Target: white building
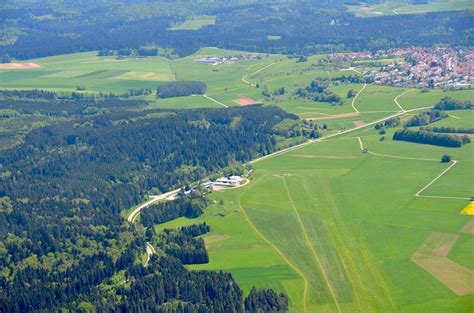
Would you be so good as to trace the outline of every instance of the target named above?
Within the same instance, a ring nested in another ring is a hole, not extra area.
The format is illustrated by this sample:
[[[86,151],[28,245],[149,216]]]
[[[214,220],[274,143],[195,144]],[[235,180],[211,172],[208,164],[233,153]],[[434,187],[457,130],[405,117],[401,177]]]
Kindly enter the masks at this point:
[[[243,179],[241,176],[231,176],[227,177],[222,177],[218,179],[214,182],[214,186],[231,187],[239,186],[242,183]]]

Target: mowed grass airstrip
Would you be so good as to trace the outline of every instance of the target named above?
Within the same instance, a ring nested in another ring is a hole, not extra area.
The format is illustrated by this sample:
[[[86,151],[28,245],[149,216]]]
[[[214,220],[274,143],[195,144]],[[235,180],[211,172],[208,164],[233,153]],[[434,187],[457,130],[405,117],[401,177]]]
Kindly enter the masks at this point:
[[[231,272],[246,293],[253,285],[284,291],[290,296],[290,312],[469,312],[473,310],[474,226],[471,216],[461,214],[473,193],[474,143],[458,148],[445,148],[390,140],[395,129],[382,136],[370,126],[309,144],[255,163],[251,182],[244,187],[214,193],[209,196],[213,203],[198,220],[179,219],[156,227],[160,229],[205,221],[213,229],[205,237],[211,263],[190,268],[195,269],[217,269]],[[335,106],[296,98],[290,93],[267,101],[261,94],[263,87],[271,91],[283,87],[289,91],[308,84],[317,77],[333,77],[349,73],[320,65],[319,60],[325,56],[314,56],[301,63],[280,55],[262,55],[262,59],[253,61],[238,61],[234,64],[211,65],[196,63],[193,59],[208,56],[228,56],[245,53],[208,48],[188,57],[171,61],[163,58],[135,59],[116,61],[112,58],[99,58],[92,52],[34,60],[43,67],[35,70],[5,71],[0,73],[0,88],[49,88],[55,90],[72,90],[78,85],[85,85],[88,91],[124,91],[129,88],[154,88],[161,83],[173,80],[199,80],[208,83],[207,98],[200,96],[159,100],[149,97],[152,107],[183,108],[235,106],[234,99],[246,97],[276,105],[318,124],[326,123],[330,130],[324,134],[333,134],[407,110],[433,106],[445,95],[465,101],[474,97],[474,91],[431,91],[424,93],[416,89],[356,84],[333,85],[330,90],[344,98],[344,104]],[[450,117],[433,125],[472,127],[472,111],[450,111]],[[449,153],[457,163],[440,163],[441,155]],[[355,100],[346,98],[347,90],[361,91]],[[406,118],[417,111],[401,114]],[[368,153],[362,153],[361,147],[368,148]],[[259,84],[259,89],[250,84]]]

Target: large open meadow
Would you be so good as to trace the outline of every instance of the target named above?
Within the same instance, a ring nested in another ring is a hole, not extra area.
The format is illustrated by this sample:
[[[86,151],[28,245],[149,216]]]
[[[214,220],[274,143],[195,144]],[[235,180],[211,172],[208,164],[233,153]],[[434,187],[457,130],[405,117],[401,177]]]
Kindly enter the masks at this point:
[[[472,218],[460,214],[474,192],[472,181],[473,173],[472,144],[457,149],[379,140],[380,136],[371,127],[341,137],[315,143],[254,164],[255,170],[251,184],[241,188],[215,193],[210,196],[214,203],[199,220],[206,221],[213,231],[205,237],[211,260],[210,264],[192,267],[202,269],[222,269],[231,272],[247,292],[252,285],[275,288],[287,292],[290,296],[292,312],[468,312],[474,300],[473,293],[474,263],[472,257]],[[417,197],[416,193],[451,165],[438,162],[443,153],[450,153],[459,163]],[[175,226],[197,222],[193,220],[180,219],[159,228]],[[362,153],[358,136],[371,153]]]
[[[461,100],[474,99],[474,91],[452,91],[432,90],[424,93],[417,89],[345,83],[330,85],[329,90],[342,98],[342,104],[336,105],[296,97],[292,91],[309,85],[313,79],[338,77],[349,73],[320,62],[325,56],[310,56],[306,62],[280,55],[254,54],[258,59],[216,65],[194,62],[197,58],[251,55],[243,52],[206,48],[189,57],[171,60],[160,57],[118,60],[108,57],[99,57],[93,52],[46,58],[28,61],[41,66],[35,69],[0,71],[0,88],[34,88],[73,92],[77,86],[84,86],[87,92],[110,91],[118,92],[133,88],[155,88],[164,82],[178,80],[199,80],[208,84],[207,95],[156,100],[154,94],[148,96],[149,107],[172,108],[188,108],[237,106],[236,99],[250,98],[266,105],[276,105],[326,128],[322,133],[333,136],[253,163],[255,169],[250,183],[243,187],[209,194],[212,205],[197,219],[182,218],[155,227],[162,229],[204,221],[211,226],[211,232],[204,237],[210,257],[210,263],[191,267],[193,269],[217,269],[231,272],[246,293],[254,286],[271,288],[288,293],[291,312],[470,312],[474,299],[474,259],[472,254],[474,227],[472,217],[460,214],[474,194],[474,147],[472,143],[459,148],[446,148],[391,140],[395,129],[388,129],[386,134],[379,134],[371,123],[392,115],[409,116],[434,105],[446,96]],[[449,111],[449,117],[437,122],[432,126],[472,127],[472,110]],[[287,92],[283,95],[269,97],[262,94],[264,90],[271,93],[283,87]],[[451,154],[453,162],[445,163],[439,162],[443,154]],[[347,98],[349,90],[357,92],[357,97]]]
[[[382,135],[371,126],[363,128],[309,144],[252,164],[255,169],[251,183],[241,188],[212,193],[209,198],[214,202],[198,220],[207,222],[213,231],[204,237],[210,256],[210,264],[191,267],[195,269],[221,269],[231,272],[247,293],[252,286],[269,287],[289,293],[292,312],[470,312],[474,298],[474,264],[472,256],[473,232],[472,217],[460,214],[474,193],[472,182],[474,175],[473,145],[469,143],[461,148],[446,148],[391,140],[395,128]],[[399,95],[398,104],[405,110],[432,106],[447,93],[433,90],[427,93],[391,87],[367,86],[355,103],[361,114],[355,118],[372,122],[375,117],[369,112],[380,112],[377,118],[390,115],[401,110],[393,100]],[[471,111],[450,111],[451,116],[432,125],[454,125],[468,127],[472,122]],[[159,229],[195,223],[197,220],[180,219],[158,226]],[[451,97],[466,99],[472,96],[472,91],[448,92]],[[457,163],[440,163],[442,154],[450,154]],[[349,129],[354,117],[341,119]],[[361,148],[369,149],[365,154]]]

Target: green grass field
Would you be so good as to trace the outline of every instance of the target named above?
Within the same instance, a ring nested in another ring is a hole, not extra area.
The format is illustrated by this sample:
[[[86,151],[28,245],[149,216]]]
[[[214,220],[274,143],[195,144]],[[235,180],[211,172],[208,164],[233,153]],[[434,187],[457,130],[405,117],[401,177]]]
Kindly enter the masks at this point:
[[[473,293],[461,296],[455,294],[448,286],[452,281],[444,283],[410,259],[432,233],[438,232],[460,236],[445,258],[447,262],[439,264],[437,270],[457,274],[456,269],[460,268],[472,275],[474,271],[472,252],[472,234],[463,233],[463,228],[473,219],[459,214],[474,193],[474,186],[470,183],[474,175],[473,145],[469,144],[461,148],[447,148],[393,141],[391,137],[394,129],[387,132],[385,141],[379,141],[380,135],[371,126],[330,140],[311,144],[254,164],[256,169],[251,183],[243,188],[214,193],[209,197],[215,202],[198,220],[211,224],[212,232],[205,237],[211,260],[209,264],[191,267],[195,269],[223,269],[232,273],[247,293],[252,286],[269,287],[289,293],[292,312],[470,312],[474,298]],[[416,193],[449,166],[438,161],[445,152],[460,162],[416,198]],[[159,227],[173,227],[197,221],[181,219]],[[365,147],[375,154],[361,152],[356,136],[360,137]],[[452,111],[463,117],[470,118],[470,111]],[[451,260],[459,267],[450,268]],[[451,199],[442,197],[457,197],[466,199]],[[221,200],[225,201],[223,205],[216,204]],[[447,123],[453,117],[440,122]]]
[[[98,57],[95,52],[87,52],[30,60],[42,66],[37,69],[32,69],[1,71],[0,88],[10,88],[60,90],[68,91],[75,90],[77,86],[83,86],[89,91],[124,91],[133,88],[156,88],[160,82],[176,80],[170,67],[169,60],[159,57],[140,59],[130,58],[122,60],[117,60],[112,57]]]
[[[216,17],[214,16],[194,16],[196,17],[191,17],[187,19],[183,22],[175,25],[170,29],[172,30],[197,30],[205,26],[210,25],[214,25],[215,23]]]
[[[462,10],[474,10],[474,4],[468,0],[429,0],[427,4],[412,5],[403,0],[393,0],[371,5],[347,5],[348,10],[361,17],[371,17],[387,15],[406,14],[418,14],[432,12]]]
[[[411,259],[423,243],[435,233],[460,236],[434,269],[456,274],[471,273],[474,269],[472,254],[473,234],[462,230],[472,218],[459,214],[474,193],[474,142],[459,148],[445,148],[390,140],[395,129],[388,129],[384,139],[370,126],[329,140],[314,143],[256,163],[252,181],[245,187],[213,193],[208,197],[214,202],[199,218],[192,220],[182,218],[156,227],[160,229],[206,221],[213,229],[205,237],[211,263],[190,267],[194,269],[217,269],[231,272],[247,294],[252,286],[271,288],[288,293],[292,312],[470,312],[474,300],[473,291],[459,296],[450,288],[454,285],[463,286],[459,281],[444,281]],[[34,88],[69,91],[84,85],[88,91],[124,91],[130,88],[155,88],[163,82],[174,80],[198,80],[208,83],[208,96],[228,106],[235,106],[234,99],[247,97],[280,107],[303,118],[314,119],[317,125],[326,124],[330,129],[326,134],[352,128],[362,122],[369,123],[400,111],[396,98],[404,110],[433,106],[446,95],[463,101],[474,98],[474,91],[449,91],[433,90],[423,93],[415,89],[368,85],[354,102],[358,115],[346,95],[349,90],[362,90],[362,84],[344,84],[331,86],[330,90],[343,98],[343,105],[333,105],[295,98],[290,91],[307,85],[316,78],[341,76],[344,72],[324,67],[318,62],[325,56],[311,56],[306,63],[279,55],[260,55],[261,59],[230,64],[212,65],[193,62],[198,57],[240,55],[244,52],[206,48],[189,57],[173,60],[158,57],[118,61],[109,57],[98,57],[93,52],[31,60],[41,65],[40,69],[0,71],[0,88]],[[150,107],[185,109],[203,107],[221,107],[218,103],[202,96],[195,96],[157,100],[154,95],[149,95]],[[449,111],[450,117],[437,122],[432,126],[472,127],[473,111]],[[459,162],[416,197],[418,192],[451,165],[438,162],[446,152]],[[289,91],[284,96],[265,100],[261,90],[272,91],[282,87]],[[370,153],[361,153],[358,136]],[[1,128],[16,128],[4,121]],[[324,117],[340,114],[348,115],[329,119]],[[443,242],[433,242],[434,249]]]

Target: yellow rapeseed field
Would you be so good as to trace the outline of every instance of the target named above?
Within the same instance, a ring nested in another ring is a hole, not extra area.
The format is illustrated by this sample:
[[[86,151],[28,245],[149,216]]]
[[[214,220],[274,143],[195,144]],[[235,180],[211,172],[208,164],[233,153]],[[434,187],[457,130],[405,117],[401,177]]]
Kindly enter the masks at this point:
[[[474,201],[470,201],[470,203],[462,210],[461,214],[468,215],[474,215]]]

